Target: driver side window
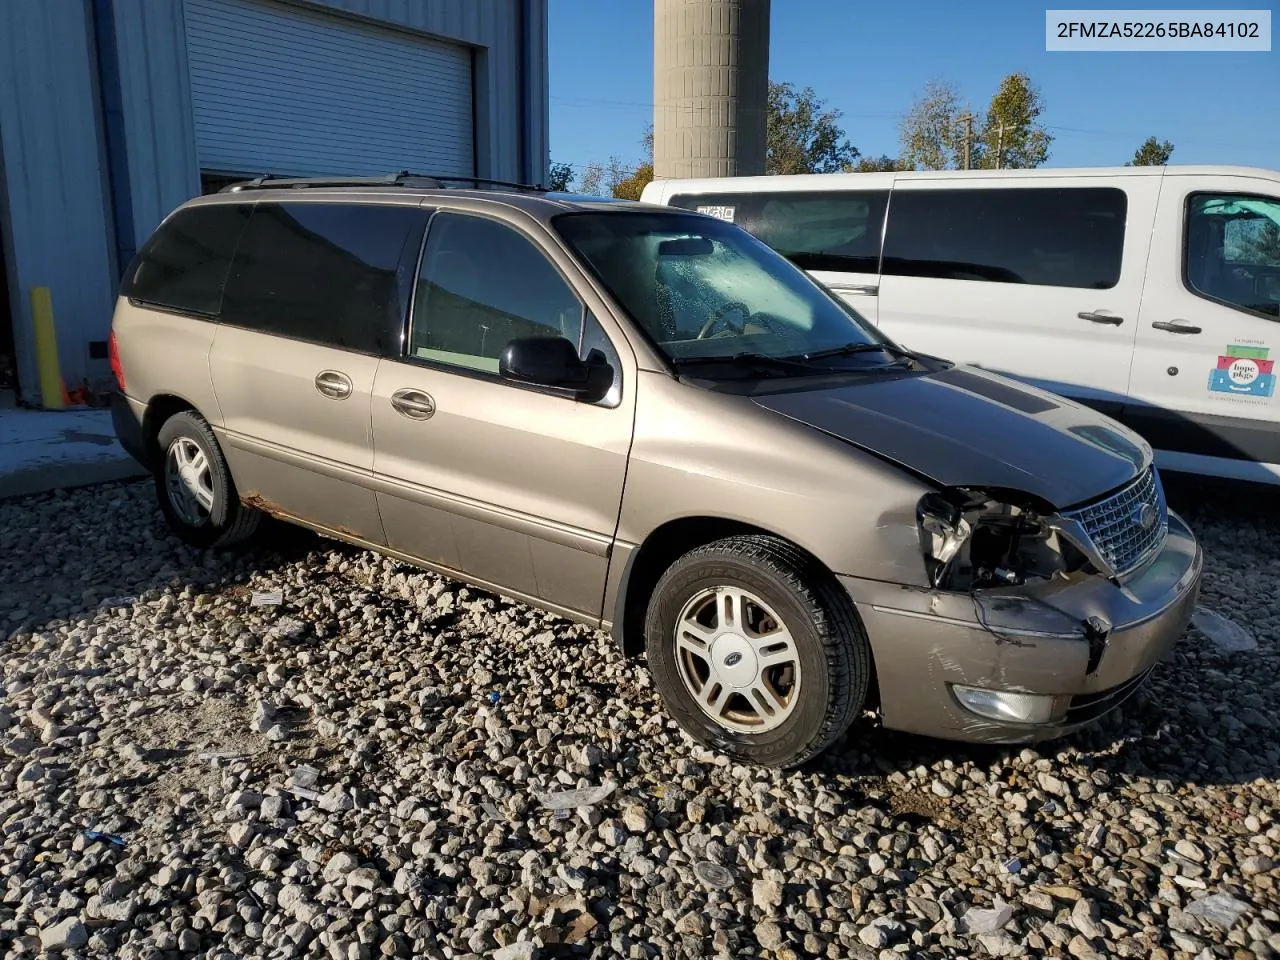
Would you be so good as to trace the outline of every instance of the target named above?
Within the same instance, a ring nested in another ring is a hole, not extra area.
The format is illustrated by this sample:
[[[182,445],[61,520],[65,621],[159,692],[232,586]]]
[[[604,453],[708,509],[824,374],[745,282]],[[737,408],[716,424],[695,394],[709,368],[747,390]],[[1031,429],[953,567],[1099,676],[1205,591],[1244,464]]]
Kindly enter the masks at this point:
[[[496,374],[501,351],[512,338],[537,336],[566,337],[578,348],[582,337],[583,305],[560,273],[530,240],[504,224],[479,217],[452,213],[437,213],[431,221],[416,291],[410,335],[409,354],[413,357]]]
[[[1196,194],[1188,200],[1184,271],[1186,282],[1192,291],[1204,297],[1244,311],[1280,319],[1280,199],[1248,195]]]

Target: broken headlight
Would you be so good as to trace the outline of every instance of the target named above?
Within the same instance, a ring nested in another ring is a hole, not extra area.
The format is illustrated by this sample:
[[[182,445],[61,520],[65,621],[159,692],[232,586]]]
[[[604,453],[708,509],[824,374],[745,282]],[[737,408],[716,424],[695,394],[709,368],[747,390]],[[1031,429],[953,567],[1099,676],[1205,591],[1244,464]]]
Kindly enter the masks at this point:
[[[1058,535],[1033,503],[1006,502],[977,491],[956,489],[924,495],[917,506],[918,531],[927,574],[933,587],[961,591],[1020,584],[1078,570],[1087,562],[1077,549]]]

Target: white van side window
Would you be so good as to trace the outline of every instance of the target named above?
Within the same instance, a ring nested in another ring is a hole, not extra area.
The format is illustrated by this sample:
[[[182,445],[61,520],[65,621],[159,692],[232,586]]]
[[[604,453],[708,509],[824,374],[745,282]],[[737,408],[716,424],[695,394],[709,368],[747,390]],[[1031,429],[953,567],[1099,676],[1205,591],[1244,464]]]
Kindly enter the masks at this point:
[[[1112,289],[1120,280],[1128,196],[1118,188],[1055,187],[1050,188],[923,190],[895,189],[890,206],[882,270],[887,275],[1095,289]]]
[[[888,190],[835,190],[829,191],[765,191],[748,194],[674,195],[669,205],[712,215],[737,224],[805,270],[819,270],[874,273],[878,270],[885,211],[888,201]]]
[[[1184,281],[1191,291],[1205,298],[1248,312],[1272,318],[1280,317],[1280,198],[1250,195],[1197,193],[1188,199],[1184,251]]]

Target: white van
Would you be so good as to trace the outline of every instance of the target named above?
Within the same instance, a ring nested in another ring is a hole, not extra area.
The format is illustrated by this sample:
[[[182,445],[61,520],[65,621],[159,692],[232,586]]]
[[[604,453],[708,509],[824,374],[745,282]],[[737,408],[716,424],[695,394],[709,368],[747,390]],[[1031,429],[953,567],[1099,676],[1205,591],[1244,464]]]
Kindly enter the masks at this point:
[[[1161,465],[1171,470],[1280,483],[1280,411],[1272,351],[1280,355],[1280,172],[1253,168],[1172,166],[1044,170],[842,174],[653,181],[641,199],[700,211],[738,223],[808,271],[905,347],[1009,374],[1098,408],[1133,427],[1153,443]]]

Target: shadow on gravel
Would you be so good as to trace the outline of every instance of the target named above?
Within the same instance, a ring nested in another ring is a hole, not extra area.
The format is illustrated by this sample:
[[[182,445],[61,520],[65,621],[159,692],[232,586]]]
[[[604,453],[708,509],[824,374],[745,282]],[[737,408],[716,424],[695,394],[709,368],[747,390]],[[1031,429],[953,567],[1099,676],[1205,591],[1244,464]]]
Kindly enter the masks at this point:
[[[170,533],[151,494],[151,480],[105,485],[90,490],[60,491],[0,504],[0,549],[6,560],[5,582],[0,583],[0,639],[31,632],[45,632],[80,618],[92,618],[97,610],[114,605],[129,605],[149,592],[170,588],[200,592],[230,588],[252,577],[290,564],[329,543],[307,530],[267,519],[250,549],[212,554],[186,547]],[[122,523],[119,511],[140,518],[143,522]],[[70,510],[79,510],[82,516],[69,516]]]

